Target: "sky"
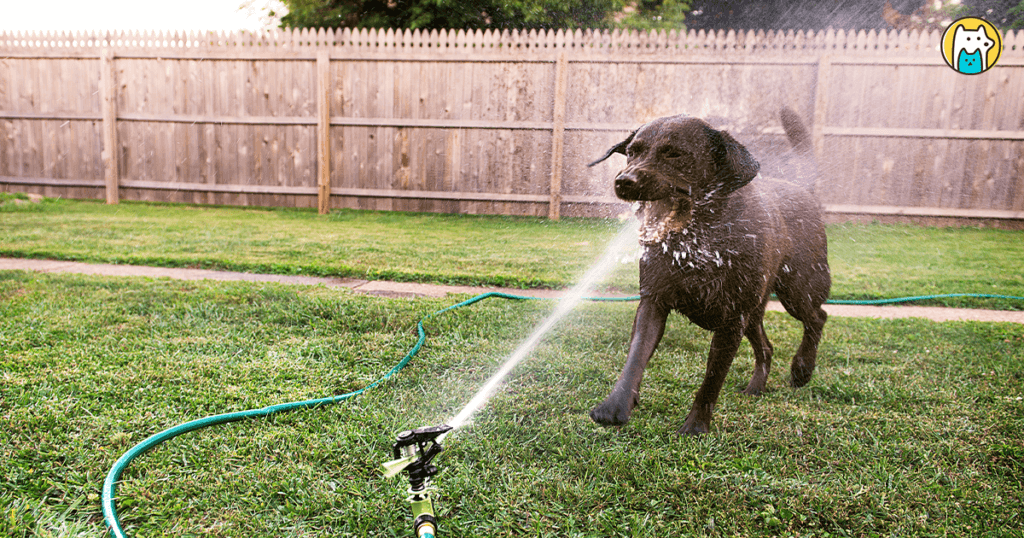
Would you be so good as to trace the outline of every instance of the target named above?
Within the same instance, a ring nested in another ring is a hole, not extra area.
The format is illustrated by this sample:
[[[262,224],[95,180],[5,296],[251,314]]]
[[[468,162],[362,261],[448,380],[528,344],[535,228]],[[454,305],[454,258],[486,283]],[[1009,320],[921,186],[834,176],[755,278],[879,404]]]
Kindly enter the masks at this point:
[[[0,0],[0,31],[20,30],[25,31],[128,30],[255,30],[265,27],[269,22],[264,18],[265,6],[271,5],[281,11],[280,3],[273,0],[180,0],[155,2],[147,0]]]

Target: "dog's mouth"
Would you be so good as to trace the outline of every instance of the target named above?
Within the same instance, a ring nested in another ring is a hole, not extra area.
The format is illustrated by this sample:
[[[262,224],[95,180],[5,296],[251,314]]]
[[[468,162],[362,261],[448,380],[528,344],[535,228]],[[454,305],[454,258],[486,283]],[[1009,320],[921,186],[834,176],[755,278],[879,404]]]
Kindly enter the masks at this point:
[[[693,205],[690,196],[678,196],[649,201],[640,201],[636,203],[636,214],[640,222],[639,239],[642,244],[651,244],[664,242],[670,234],[681,232],[686,229],[692,218]]]
[[[643,167],[631,166],[619,173],[614,182],[614,192],[620,199],[631,202],[638,201],[654,201],[666,198],[675,197],[692,198],[691,185],[682,186],[672,181],[666,181],[659,173],[650,171]]]
[[[672,188],[675,193],[675,196],[684,198],[688,201],[692,201],[692,190],[690,186],[685,187],[673,186]]]

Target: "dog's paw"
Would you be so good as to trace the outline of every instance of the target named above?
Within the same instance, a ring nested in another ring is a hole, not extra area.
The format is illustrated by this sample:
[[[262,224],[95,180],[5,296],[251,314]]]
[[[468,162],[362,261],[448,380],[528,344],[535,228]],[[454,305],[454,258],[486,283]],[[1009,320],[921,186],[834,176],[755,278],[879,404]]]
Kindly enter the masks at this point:
[[[604,426],[620,426],[626,424],[630,417],[632,409],[618,401],[608,399],[603,402],[591,410],[589,414],[593,421]]]
[[[694,436],[706,434],[710,432],[710,424],[711,418],[710,407],[703,412],[695,406],[688,415],[683,425],[677,432],[678,435]]]
[[[764,377],[755,376],[744,389],[740,390],[739,392],[748,396],[756,397],[762,395],[766,390],[766,381]]]
[[[801,366],[794,362],[792,369],[791,367],[790,385],[795,388],[800,388],[807,384],[813,376],[814,368],[813,364],[809,367]]]
[[[700,423],[692,419],[687,419],[683,426],[677,431],[677,434],[687,436],[696,436],[710,433],[709,423]]]
[[[740,390],[739,392],[748,396],[756,397],[762,395],[764,391],[763,387],[757,387],[752,385],[748,385],[745,389]]]

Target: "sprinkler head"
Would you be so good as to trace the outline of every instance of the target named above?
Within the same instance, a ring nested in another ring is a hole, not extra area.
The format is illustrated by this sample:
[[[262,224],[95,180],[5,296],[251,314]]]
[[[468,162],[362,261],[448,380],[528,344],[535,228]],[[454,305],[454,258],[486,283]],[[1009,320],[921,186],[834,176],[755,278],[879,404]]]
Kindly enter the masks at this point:
[[[411,510],[413,514],[415,535],[419,538],[434,538],[437,527],[437,523],[427,484],[432,476],[438,472],[438,468],[430,462],[435,456],[443,451],[438,439],[453,429],[450,425],[431,426],[401,432],[392,446],[393,455],[395,459],[383,464],[386,477],[394,476],[403,471],[408,473]]]
[[[391,477],[404,470],[409,473],[410,486],[415,490],[421,489],[424,482],[439,471],[437,467],[431,464],[431,460],[444,450],[437,438],[452,430],[451,426],[443,425],[429,427],[424,427],[401,432],[392,446],[393,455],[395,459],[384,464],[386,477]]]

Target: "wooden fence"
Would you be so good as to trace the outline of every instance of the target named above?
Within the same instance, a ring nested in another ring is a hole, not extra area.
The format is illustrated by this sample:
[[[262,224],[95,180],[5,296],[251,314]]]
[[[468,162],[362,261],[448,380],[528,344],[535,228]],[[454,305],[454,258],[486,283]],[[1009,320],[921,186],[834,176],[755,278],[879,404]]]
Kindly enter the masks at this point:
[[[621,159],[590,168],[585,165],[639,124],[659,116],[682,113],[717,118],[759,154],[784,143],[777,110],[788,104],[812,126],[816,151],[825,174],[821,190],[827,209],[835,214],[1024,220],[1024,32],[1007,33],[999,65],[984,74],[965,77],[946,67],[937,50],[939,34],[812,32],[513,32],[303,31],[250,34],[109,33],[105,34],[0,34],[0,188],[54,196],[251,205],[542,215],[600,215],[622,211],[609,186]]]

